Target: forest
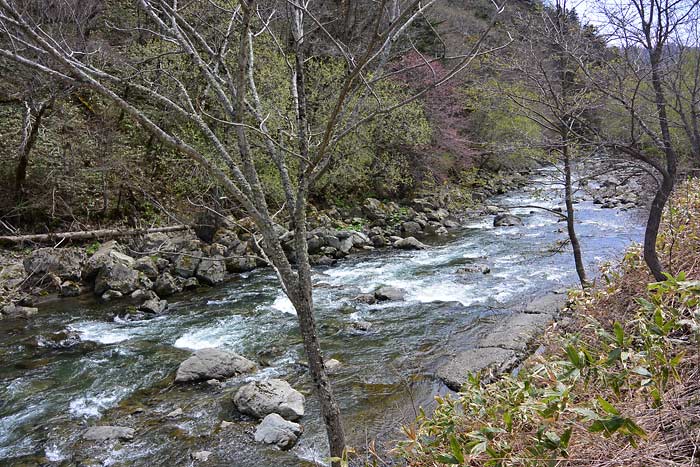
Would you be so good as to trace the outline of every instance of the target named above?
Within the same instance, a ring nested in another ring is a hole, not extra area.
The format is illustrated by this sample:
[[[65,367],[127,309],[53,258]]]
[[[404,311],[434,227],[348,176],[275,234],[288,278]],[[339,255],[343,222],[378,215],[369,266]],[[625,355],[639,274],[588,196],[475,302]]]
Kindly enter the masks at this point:
[[[700,466],[700,384],[700,223],[700,0],[9,0],[0,0],[0,463],[4,465],[462,466]]]

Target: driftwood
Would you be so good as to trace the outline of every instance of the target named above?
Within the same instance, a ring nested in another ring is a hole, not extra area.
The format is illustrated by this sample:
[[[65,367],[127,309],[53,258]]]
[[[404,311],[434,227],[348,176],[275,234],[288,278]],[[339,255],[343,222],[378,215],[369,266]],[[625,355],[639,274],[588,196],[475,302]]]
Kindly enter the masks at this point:
[[[119,229],[103,229],[87,231],[81,231],[57,233],[22,235],[18,236],[0,236],[0,245],[17,245],[25,243],[56,243],[60,241],[65,241],[78,240],[82,241],[87,240],[100,240],[162,232],[174,232],[187,230],[191,227],[183,224],[174,226],[144,229],[129,229],[125,230]]]

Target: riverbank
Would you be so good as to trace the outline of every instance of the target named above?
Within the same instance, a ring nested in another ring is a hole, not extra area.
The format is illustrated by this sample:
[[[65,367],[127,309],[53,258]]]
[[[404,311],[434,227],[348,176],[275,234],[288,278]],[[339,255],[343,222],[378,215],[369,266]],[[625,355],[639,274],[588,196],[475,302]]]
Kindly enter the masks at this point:
[[[173,232],[160,232],[74,246],[41,247],[0,250],[0,318],[27,318],[36,313],[39,305],[60,297],[72,297],[92,293],[103,302],[123,300],[139,319],[146,314],[156,315],[167,310],[167,298],[187,290],[195,290],[203,286],[218,286],[266,265],[258,250],[250,221],[246,219],[208,217],[211,224]],[[468,208],[441,197],[413,199],[405,205],[369,198],[360,206],[344,209],[335,207],[322,211],[313,209],[309,216],[308,237],[310,259],[313,265],[330,266],[350,255],[379,248],[420,249],[426,248],[418,239],[445,237],[459,227],[467,217],[479,212],[496,214],[505,210],[483,204],[486,197],[522,187],[528,180],[524,174],[514,173],[497,177],[490,183],[470,195],[474,197]],[[294,238],[281,220],[278,235],[286,251],[291,253]]]
[[[700,316],[698,312],[700,268],[697,219],[700,214],[700,182],[693,180],[678,187],[672,203],[673,215],[666,214],[662,236],[659,241],[660,253],[674,275],[659,284],[649,275],[638,248],[631,248],[618,265],[604,268],[602,272],[605,282],[587,292],[573,292],[567,319],[549,327],[538,343],[536,352],[523,363],[514,374],[495,378],[487,373],[465,378],[460,393],[453,397],[438,398],[438,407],[431,416],[421,416],[406,432],[412,436],[400,442],[397,448],[407,465],[416,466],[462,464],[487,465],[491,463],[544,464],[567,466],[637,466],[696,465],[700,414],[700,390],[697,361],[700,356]]]

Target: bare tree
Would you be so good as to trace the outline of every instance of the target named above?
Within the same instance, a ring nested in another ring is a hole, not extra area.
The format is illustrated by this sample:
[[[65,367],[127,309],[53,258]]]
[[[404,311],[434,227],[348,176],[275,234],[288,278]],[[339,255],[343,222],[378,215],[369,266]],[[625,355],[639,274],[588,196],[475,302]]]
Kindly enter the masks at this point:
[[[513,102],[521,115],[535,123],[542,133],[539,140],[525,142],[532,148],[546,152],[558,170],[556,180],[563,188],[566,214],[558,214],[566,221],[568,236],[572,247],[576,271],[582,287],[589,287],[581,246],[577,235],[574,203],[577,183],[575,169],[576,161],[596,149],[587,145],[587,140],[582,133],[592,124],[589,117],[600,103],[589,86],[584,83],[581,67],[590,65],[589,61],[596,51],[596,43],[589,30],[583,27],[565,0],[558,0],[551,5],[521,18],[524,26],[517,44],[512,50],[501,66],[503,76],[511,76],[512,80],[499,80],[499,92]]]
[[[669,54],[672,65],[671,74],[666,84],[670,96],[670,105],[676,116],[677,125],[687,137],[690,153],[696,166],[700,166],[700,11],[696,10],[689,15],[686,27],[676,31],[670,46]]]
[[[674,188],[679,161],[678,150],[672,137],[668,98],[666,91],[671,74],[669,57],[671,42],[675,34],[695,18],[699,4],[698,0],[613,0],[602,3],[602,9],[608,23],[606,32],[612,46],[616,48],[618,53],[601,59],[601,73],[590,74],[593,84],[626,114],[625,134],[612,135],[608,132],[604,137],[606,146],[647,164],[660,178],[647,221],[644,242],[644,259],[656,280],[664,280],[664,268],[658,257],[656,244],[664,208]]]
[[[158,139],[202,166],[238,203],[254,222],[262,256],[274,268],[283,290],[296,309],[310,373],[328,435],[331,457],[341,457],[346,444],[341,418],[324,365],[315,323],[310,262],[307,251],[306,209],[310,190],[337,158],[353,156],[338,152],[339,142],[365,124],[385,114],[396,111],[465,70],[474,59],[485,52],[483,42],[503,6],[494,4],[494,17],[468,51],[448,59],[449,69],[416,93],[397,102],[385,102],[376,91],[379,85],[395,76],[397,71],[385,69],[393,47],[415,19],[420,18],[435,1],[384,0],[372,3],[362,16],[372,19],[369,33],[353,44],[328,30],[319,18],[319,3],[309,0],[217,2],[181,2],[174,0],[138,0],[138,5],[149,21],[138,30],[157,46],[151,55],[134,60],[118,49],[103,47],[98,43],[80,53],[74,53],[72,45],[15,0],[0,0],[0,31],[7,38],[6,47],[0,48],[0,56],[68,83],[89,89],[118,107]],[[307,69],[314,56],[309,56],[309,39],[322,35],[343,63],[344,71],[321,104],[310,108]],[[287,215],[294,237],[295,268],[283,250],[275,228],[276,212],[268,204],[257,165],[261,157],[273,163],[286,200],[278,215]],[[288,83],[288,100],[268,95],[256,64],[261,49],[278,60]],[[164,125],[154,118],[155,110],[164,110],[181,125]],[[183,78],[183,69],[194,70],[195,79]]]

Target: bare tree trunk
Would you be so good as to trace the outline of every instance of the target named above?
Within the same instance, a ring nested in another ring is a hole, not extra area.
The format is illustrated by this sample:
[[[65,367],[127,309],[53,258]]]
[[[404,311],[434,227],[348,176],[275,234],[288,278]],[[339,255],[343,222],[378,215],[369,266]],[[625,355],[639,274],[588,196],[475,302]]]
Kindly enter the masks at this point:
[[[321,413],[326,429],[330,450],[331,457],[341,458],[346,446],[344,431],[339,407],[335,399],[330,380],[327,374],[319,342],[314,314],[311,286],[311,282],[305,280],[298,288],[292,299],[297,315],[306,355],[308,359],[309,369],[314,389],[320,403]],[[339,462],[332,462],[333,467],[339,466]]]
[[[291,298],[296,309],[305,349],[309,364],[309,370],[320,405],[329,444],[331,458],[342,458],[346,447],[345,436],[340,410],[335,398],[325,367],[315,322],[313,302],[311,269],[307,243],[306,210],[309,191],[309,180],[306,172],[309,156],[306,88],[304,64],[305,60],[303,14],[301,10],[294,10],[292,24],[295,56],[294,71],[292,78],[293,95],[296,104],[297,130],[297,139],[299,151],[302,156],[298,178],[298,188],[293,213],[293,227],[295,234],[295,251],[297,258],[297,288]],[[332,467],[339,467],[340,463],[333,460]]]
[[[589,285],[586,275],[581,248],[575,229],[575,211],[573,203],[572,174],[570,157],[568,145],[565,141],[562,149],[564,160],[565,182],[565,202],[567,213],[566,217],[568,234],[572,246],[574,257],[576,270],[582,287],[586,289]]]
[[[677,169],[677,156],[672,144],[662,79],[660,73],[659,66],[661,58],[662,49],[656,49],[649,54],[652,73],[652,85],[654,89],[659,125],[662,137],[663,149],[666,161],[666,170],[663,174],[663,181],[659,187],[652,203],[645,232],[644,245],[644,259],[652,274],[657,281],[665,281],[664,269],[659,260],[656,245],[664,208],[674,188]]]
[[[25,184],[30,153],[35,144],[43,116],[49,105],[48,103],[42,103],[36,113],[34,121],[32,121],[33,110],[29,102],[24,101],[25,110],[22,134],[22,141],[18,149],[18,162],[15,171],[15,196],[17,201],[21,201],[24,197],[25,193]]]
[[[675,175],[664,174],[662,182],[653,200],[650,210],[645,232],[643,253],[645,261],[651,273],[657,281],[662,281],[666,279],[663,273],[664,269],[659,260],[657,250],[657,240],[664,208],[673,190],[675,182]]]

